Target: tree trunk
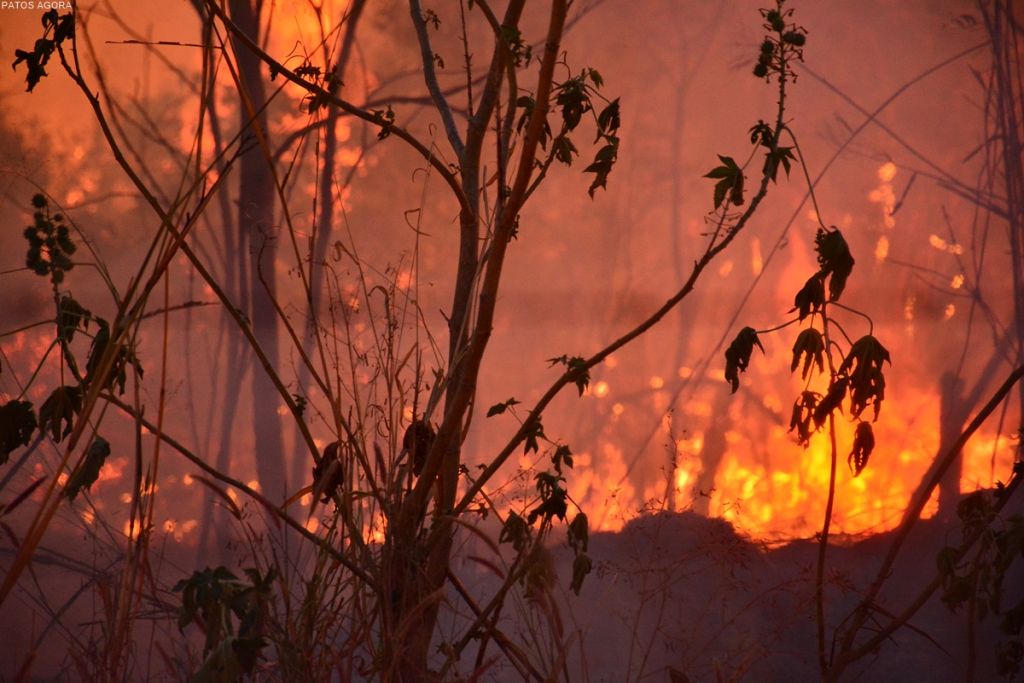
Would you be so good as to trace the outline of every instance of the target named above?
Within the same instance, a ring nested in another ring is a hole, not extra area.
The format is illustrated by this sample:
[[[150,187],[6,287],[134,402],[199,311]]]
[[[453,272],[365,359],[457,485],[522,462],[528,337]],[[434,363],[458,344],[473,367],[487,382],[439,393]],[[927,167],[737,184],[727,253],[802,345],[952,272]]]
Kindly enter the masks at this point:
[[[274,224],[274,198],[276,194],[267,139],[266,95],[259,56],[240,44],[235,51],[242,94],[239,121],[244,140],[250,141],[251,149],[241,157],[238,214],[238,227],[241,238],[238,258],[249,260],[251,304],[248,314],[256,337],[272,367],[279,368],[278,320],[270,299],[276,295],[275,257],[277,246]],[[277,411],[281,403],[277,390],[261,369],[254,368],[251,385],[254,450],[257,477],[261,488],[271,500],[284,499],[287,483],[284,475],[282,421]],[[256,43],[260,43],[259,22],[262,0],[234,0],[230,4],[232,20]]]

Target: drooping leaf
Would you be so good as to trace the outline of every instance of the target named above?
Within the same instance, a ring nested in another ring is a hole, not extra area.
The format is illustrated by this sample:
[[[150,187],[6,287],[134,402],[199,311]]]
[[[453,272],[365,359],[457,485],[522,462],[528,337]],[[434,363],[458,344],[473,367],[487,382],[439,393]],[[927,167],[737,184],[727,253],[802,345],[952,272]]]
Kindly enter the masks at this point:
[[[569,446],[564,444],[559,444],[556,448],[552,456],[553,465],[557,473],[561,473],[563,464],[569,468],[573,468],[573,463],[572,452]]]
[[[798,443],[806,448],[809,444],[809,440],[816,428],[812,426],[817,405],[822,396],[816,392],[804,391],[794,403],[790,424],[789,431],[795,431]]]
[[[875,446],[875,440],[872,428],[871,423],[862,421],[858,423],[851,452],[848,458],[848,464],[853,472],[855,477],[859,475],[867,465],[870,456]]]
[[[79,304],[72,296],[65,294],[59,299],[57,331],[59,339],[69,344],[72,342],[75,333],[79,328],[86,329],[92,313]]]
[[[536,101],[532,96],[524,95],[517,98],[515,107],[523,109],[523,112],[521,113],[516,125],[517,132],[521,132],[531,118],[536,107]]]
[[[837,372],[849,378],[851,390],[851,414],[857,418],[868,405],[873,405],[876,420],[884,397],[885,379],[882,370],[884,363],[891,363],[890,354],[873,335],[867,335],[855,341]]]
[[[74,20],[74,13],[67,13],[60,17],[56,25],[56,29],[54,33],[54,40],[58,45],[65,40],[73,38],[75,33]]]
[[[569,131],[574,130],[579,124],[584,113],[591,110],[591,104],[582,75],[572,78],[557,86],[556,90],[555,105],[561,109],[564,128]]]
[[[588,519],[585,513],[581,512],[573,518],[568,529],[568,540],[569,544],[572,548],[577,549],[581,552],[587,552],[589,541],[589,530]]]
[[[98,478],[100,471],[111,451],[110,444],[102,437],[96,436],[79,466],[72,474],[68,481],[65,492],[69,501],[73,501],[78,494],[84,487],[87,491]]]
[[[609,134],[605,139],[607,144],[600,148],[596,154],[593,162],[584,169],[584,173],[594,173],[595,177],[588,189],[589,196],[593,198],[597,189],[607,187],[607,179],[616,162],[619,145],[619,137]]]
[[[830,230],[818,229],[815,240],[818,261],[822,277],[829,277],[829,297],[831,301],[838,301],[845,287],[846,282],[853,269],[855,262],[850,252],[847,244],[840,231],[834,227]]]
[[[619,98],[616,98],[605,107],[598,116],[598,128],[595,143],[603,137],[616,134],[621,125],[620,108]]]
[[[795,371],[803,359],[802,378],[806,380],[813,362],[817,365],[819,372],[824,372],[824,359],[825,343],[822,335],[817,329],[809,328],[802,331],[798,336],[793,348],[793,355],[791,363],[791,372]]]
[[[32,434],[38,426],[32,403],[28,401],[12,400],[0,406],[0,465],[5,464],[14,450],[29,443]]]
[[[567,492],[561,484],[561,477],[545,472],[536,475],[537,489],[542,501],[527,515],[527,525],[532,526],[538,518],[549,520],[554,517],[564,520],[568,508],[567,503]]]
[[[525,442],[524,453],[535,452],[539,451],[539,439],[545,438],[543,427],[539,416],[532,419],[527,427],[527,431],[525,437]]]
[[[422,419],[415,419],[410,424],[403,436],[403,448],[408,454],[409,460],[412,464],[414,474],[418,476],[422,473],[427,457],[436,437],[433,427],[426,421]]]
[[[574,156],[578,156],[579,152],[569,137],[565,135],[561,135],[554,140],[553,147],[554,158],[567,166],[571,166]]]
[[[521,552],[526,546],[529,540],[530,534],[529,527],[524,519],[514,512],[511,512],[506,519],[499,536],[499,543],[510,543],[517,552]]]
[[[60,442],[71,433],[75,416],[81,412],[82,404],[82,390],[80,386],[60,386],[54,390],[39,409],[39,421],[40,429],[44,432],[49,431],[55,441]]]
[[[830,414],[837,409],[841,410],[841,406],[846,394],[848,386],[848,379],[845,377],[840,377],[836,381],[832,382],[826,395],[816,406],[814,410],[814,420],[816,427],[820,429]]]
[[[794,302],[794,310],[798,310],[798,320],[803,321],[808,315],[818,312],[825,305],[824,276],[819,272],[810,277],[795,297]]]
[[[764,349],[759,340],[755,329],[750,327],[744,327],[730,345],[725,353],[726,362],[725,377],[732,387],[731,393],[735,393],[739,387],[739,372],[746,372],[755,345],[764,352]]]
[[[577,596],[579,595],[583,582],[588,574],[592,571],[593,564],[591,559],[586,553],[580,553],[575,557],[573,565],[573,575],[570,587]]]

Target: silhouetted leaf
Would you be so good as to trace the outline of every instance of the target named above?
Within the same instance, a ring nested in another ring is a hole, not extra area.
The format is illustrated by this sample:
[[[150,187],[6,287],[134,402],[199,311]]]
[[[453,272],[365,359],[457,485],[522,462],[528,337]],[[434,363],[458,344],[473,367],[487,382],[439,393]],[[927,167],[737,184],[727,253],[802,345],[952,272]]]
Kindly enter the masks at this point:
[[[823,277],[830,276],[829,285],[830,300],[835,301],[839,299],[845,287],[846,282],[854,266],[855,262],[849,250],[847,243],[838,229],[826,230],[819,228],[816,234],[815,242],[820,272]]]
[[[767,152],[763,169],[764,175],[770,178],[773,182],[777,182],[777,173],[780,165],[783,167],[788,178],[791,170],[791,163],[796,160],[792,151],[794,147],[777,147],[779,148]]]
[[[36,41],[32,51],[16,49],[12,68],[16,69],[18,65],[24,62],[27,68],[26,80],[27,86],[27,91],[31,92],[43,77],[47,75],[44,67],[49,61],[57,47],[64,41],[74,36],[74,17],[71,12],[60,17],[55,9],[51,9],[40,16],[45,35]],[[52,31],[52,39],[46,37]]]
[[[569,131],[574,130],[579,124],[583,114],[591,109],[591,105],[582,76],[570,79],[558,86],[556,90],[555,104],[561,109],[564,128]]]
[[[539,517],[549,521],[553,516],[564,520],[567,509],[567,492],[561,485],[562,479],[558,476],[545,472],[536,475],[537,486],[542,502],[529,512],[526,524],[532,526]]]
[[[530,96],[524,95],[517,98],[515,107],[523,109],[516,126],[517,132],[521,132],[530,119],[536,107],[536,102],[534,98]]]
[[[54,439],[59,442],[71,433],[75,416],[81,412],[82,404],[82,389],[78,386],[61,386],[54,390],[39,409],[39,427],[44,432],[49,431]]]
[[[579,153],[572,141],[568,136],[562,135],[555,139],[553,146],[554,158],[567,166],[571,166],[574,155],[578,156]]]
[[[821,395],[815,392],[804,391],[794,403],[789,430],[796,432],[798,443],[806,448],[809,444],[809,439],[816,428],[812,428],[816,408]]]
[[[178,581],[173,590],[182,593],[182,605],[179,611],[178,625],[181,630],[194,621],[206,632],[204,651],[206,659],[199,671],[194,674],[191,681],[240,681],[244,674],[251,674],[266,643],[262,637],[266,612],[277,573],[272,567],[264,577],[255,569],[245,569],[251,583],[244,582],[223,566],[194,572],[189,579]],[[238,619],[237,633],[234,627],[232,616]]]
[[[552,456],[553,466],[558,473],[561,473],[563,464],[570,468],[573,468],[573,463],[572,452],[567,444],[559,444],[556,448]]]
[[[75,33],[75,19],[73,13],[68,13],[60,17],[56,25],[56,29],[54,35],[55,42],[59,44],[65,40],[73,38]]]
[[[511,512],[507,517],[499,535],[499,543],[510,543],[517,552],[521,552],[529,541],[530,533],[529,527],[524,519],[514,512]]]
[[[487,418],[504,413],[511,407],[520,403],[516,398],[511,398],[503,402],[494,405],[489,408],[486,414]]]
[[[413,471],[416,476],[420,475],[425,464],[427,456],[432,446],[436,436],[435,431],[429,423],[421,419],[414,419],[403,436],[403,448],[408,454],[409,459],[412,464]]]
[[[890,354],[874,336],[866,335],[854,343],[838,371],[840,375],[848,376],[851,389],[851,414],[857,418],[869,404],[873,405],[876,420],[884,397],[885,381],[882,369],[884,363],[891,363]]]
[[[531,420],[527,426],[527,431],[525,437],[525,442],[524,453],[535,452],[539,451],[539,439],[545,437],[540,417],[536,417]]]
[[[37,422],[32,403],[28,401],[12,400],[0,406],[0,466],[8,461],[11,452],[20,447],[28,444],[37,426]]]
[[[58,339],[67,343],[71,343],[75,333],[79,328],[86,329],[92,313],[80,305],[72,296],[65,294],[60,297],[58,309],[58,320],[57,329]]]
[[[548,359],[549,367],[557,364],[561,364],[566,366],[569,372],[569,378],[577,387],[580,396],[582,396],[590,381],[590,376],[586,361],[584,358],[577,356],[570,357],[566,355]]]
[[[83,461],[68,480],[65,493],[69,500],[73,501],[83,487],[88,490],[97,479],[100,471],[111,451],[109,443],[100,436],[96,436],[89,448]]]
[[[731,384],[733,394],[739,389],[739,372],[746,372],[755,345],[764,352],[764,349],[759,340],[755,329],[750,327],[744,327],[730,345],[725,353],[726,362],[725,379]]]
[[[875,446],[875,440],[872,428],[871,423],[862,421],[858,423],[855,434],[852,450],[848,458],[848,464],[852,470],[856,478],[861,473],[868,463],[869,458]]]
[[[741,169],[732,157],[717,155],[723,164],[714,168],[705,175],[705,178],[720,179],[714,190],[714,208],[718,209],[728,194],[730,203],[739,206],[744,203],[743,193],[744,177]]]
[[[619,144],[619,137],[610,135],[605,137],[607,144],[599,149],[592,163],[584,169],[584,173],[595,173],[595,178],[588,189],[588,195],[593,198],[597,188],[606,188],[607,179],[617,160],[617,155]]]
[[[774,136],[774,132],[771,126],[762,120],[759,120],[758,123],[749,130],[750,136],[750,142],[753,144],[758,144],[767,148],[771,148]],[[769,54],[775,45],[770,41],[765,41],[769,47]]]
[[[595,143],[603,137],[616,134],[621,124],[619,99],[617,98],[605,107],[598,116],[598,130],[595,139]]]
[[[825,343],[823,337],[819,331],[813,328],[809,328],[802,331],[798,336],[794,345],[791,366],[791,372],[795,371],[803,357],[802,379],[806,379],[810,371],[812,362],[818,366],[819,372],[824,372],[824,359]]]
[[[846,377],[841,377],[835,381],[832,382],[826,395],[817,405],[814,410],[814,421],[818,429],[821,428],[825,421],[832,412],[837,409],[841,409],[841,404],[845,397],[848,386],[848,381]]]
[[[825,305],[824,276],[819,272],[810,277],[802,288],[797,294],[794,300],[794,310],[798,310],[798,320],[803,321],[809,314],[816,313]]]

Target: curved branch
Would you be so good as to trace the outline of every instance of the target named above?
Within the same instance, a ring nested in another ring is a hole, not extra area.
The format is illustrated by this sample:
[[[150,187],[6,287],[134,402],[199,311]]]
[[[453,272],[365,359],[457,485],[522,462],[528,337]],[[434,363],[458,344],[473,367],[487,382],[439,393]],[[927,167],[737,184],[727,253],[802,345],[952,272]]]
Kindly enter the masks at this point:
[[[410,14],[420,48],[425,82],[434,104],[440,115],[449,141],[459,159],[463,156],[464,144],[460,136],[450,107],[439,86],[435,69],[434,56],[427,31],[426,24],[419,0],[409,0]]]

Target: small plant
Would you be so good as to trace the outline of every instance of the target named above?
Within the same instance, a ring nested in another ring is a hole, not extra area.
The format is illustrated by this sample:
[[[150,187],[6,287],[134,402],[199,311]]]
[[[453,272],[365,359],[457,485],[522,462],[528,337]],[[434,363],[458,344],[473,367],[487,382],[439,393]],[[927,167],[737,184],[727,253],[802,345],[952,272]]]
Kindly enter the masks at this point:
[[[194,679],[202,681],[234,681],[245,675],[253,674],[263,649],[268,644],[263,636],[276,576],[275,570],[271,569],[264,575],[254,568],[246,569],[247,582],[241,580],[223,566],[194,572],[190,578],[179,581],[172,590],[182,594],[182,605],[179,612],[178,627],[183,631],[189,625],[196,624],[205,634],[202,666],[195,674]]]

